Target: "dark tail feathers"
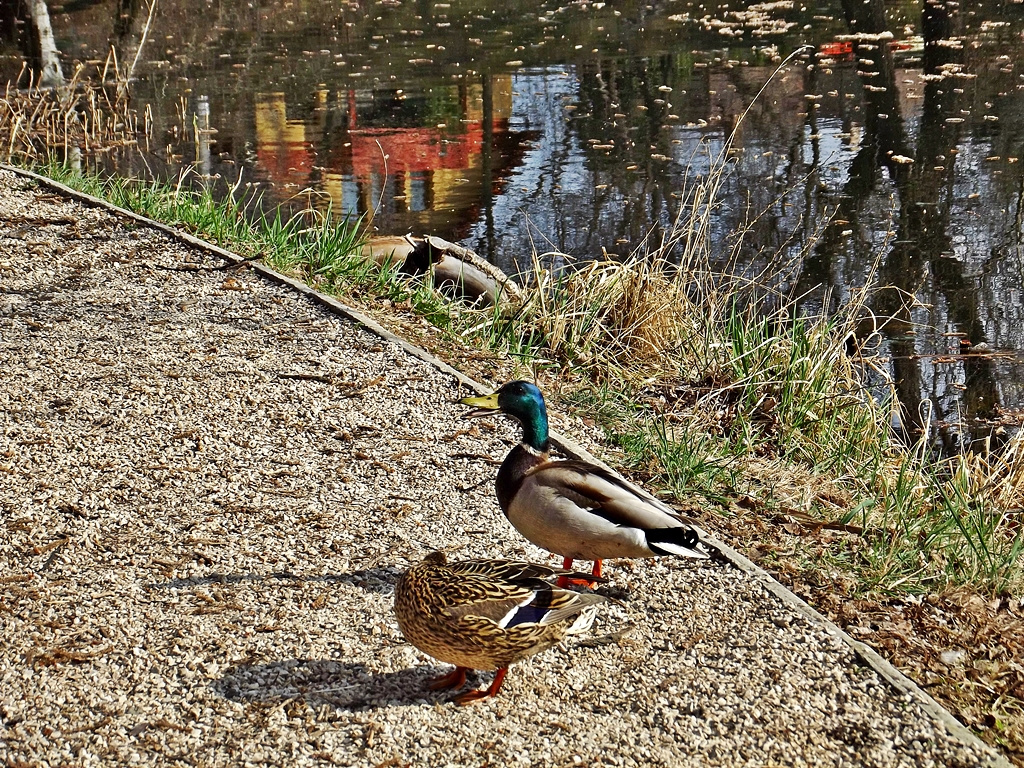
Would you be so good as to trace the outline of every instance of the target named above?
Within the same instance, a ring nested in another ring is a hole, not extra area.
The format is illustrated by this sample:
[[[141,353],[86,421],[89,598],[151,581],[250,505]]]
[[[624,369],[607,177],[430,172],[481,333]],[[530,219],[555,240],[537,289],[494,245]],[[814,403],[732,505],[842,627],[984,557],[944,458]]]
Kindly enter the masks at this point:
[[[708,554],[700,539],[696,530],[688,526],[652,529],[645,532],[647,543],[650,549],[658,554],[683,556],[699,558],[707,558]]]

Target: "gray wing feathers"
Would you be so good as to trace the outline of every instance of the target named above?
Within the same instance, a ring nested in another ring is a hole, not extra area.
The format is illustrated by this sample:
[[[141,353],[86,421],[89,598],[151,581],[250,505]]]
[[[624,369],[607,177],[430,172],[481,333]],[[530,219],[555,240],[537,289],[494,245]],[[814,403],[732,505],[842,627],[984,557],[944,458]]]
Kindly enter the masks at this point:
[[[686,525],[669,507],[639,487],[603,472],[598,473],[592,465],[579,466],[579,462],[565,461],[553,461],[539,466],[529,473],[524,481],[548,487],[581,508],[592,512],[618,525],[643,529],[682,527]]]

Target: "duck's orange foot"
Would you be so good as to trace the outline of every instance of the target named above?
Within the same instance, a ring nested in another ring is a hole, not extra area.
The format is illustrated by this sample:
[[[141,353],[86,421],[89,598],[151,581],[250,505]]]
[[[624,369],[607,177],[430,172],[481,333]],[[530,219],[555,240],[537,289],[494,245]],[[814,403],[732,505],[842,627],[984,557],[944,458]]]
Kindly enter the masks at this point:
[[[457,666],[452,672],[430,682],[428,686],[430,690],[438,690],[456,688],[460,687],[465,684],[466,678],[467,668]]]
[[[596,560],[593,567],[592,578],[588,579],[584,574],[575,573],[571,576],[565,575],[559,577],[556,583],[558,587],[565,588],[570,586],[591,587],[596,583],[606,580],[602,576],[602,560]],[[563,569],[571,569],[574,559],[566,557],[563,562]]]
[[[556,585],[561,588],[574,587],[583,587],[588,588],[603,580],[599,578],[591,579],[584,577],[578,577],[560,576],[557,580]]]
[[[489,689],[483,690],[472,690],[456,695],[452,700],[455,704],[462,706],[469,704],[475,701],[481,700],[490,697]]]
[[[462,706],[480,700],[491,697],[496,696],[501,687],[507,672],[507,667],[498,670],[491,685],[485,690],[474,690],[465,692],[454,697],[453,700],[456,704]]]

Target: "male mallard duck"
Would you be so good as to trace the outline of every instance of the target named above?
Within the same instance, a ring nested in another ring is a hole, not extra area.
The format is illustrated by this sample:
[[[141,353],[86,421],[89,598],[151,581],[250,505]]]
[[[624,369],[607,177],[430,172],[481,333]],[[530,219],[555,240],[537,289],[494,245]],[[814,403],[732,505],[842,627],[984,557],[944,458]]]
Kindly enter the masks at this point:
[[[464,685],[467,669],[498,670],[489,689],[465,692],[454,699],[460,705],[498,694],[509,665],[556,645],[567,635],[586,631],[594,619],[595,605],[608,599],[600,595],[563,590],[548,583],[545,579],[570,572],[550,567],[523,562],[495,560],[472,560],[447,564],[444,553],[434,552],[402,575],[395,589],[395,610],[401,631],[410,643],[436,659],[456,665],[455,671],[431,683],[432,690]]]
[[[644,490],[594,464],[577,460],[554,460],[550,458],[547,413],[543,397],[537,386],[525,381],[511,381],[490,395],[464,398],[459,402],[476,408],[466,416],[475,417],[501,412],[518,419],[523,429],[522,443],[512,449],[497,472],[496,493],[500,506],[512,525],[535,545],[562,556],[567,570],[575,559],[594,560],[593,574],[600,577],[603,559],[677,555],[700,558],[709,557],[700,542],[700,531],[680,518],[675,511]]]

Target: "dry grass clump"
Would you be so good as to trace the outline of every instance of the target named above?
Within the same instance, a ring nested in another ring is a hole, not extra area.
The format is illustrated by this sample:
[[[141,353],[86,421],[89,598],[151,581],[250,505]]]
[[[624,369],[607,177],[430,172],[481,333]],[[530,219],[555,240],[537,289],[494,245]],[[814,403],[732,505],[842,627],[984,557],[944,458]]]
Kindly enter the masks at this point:
[[[721,319],[739,295],[738,281],[726,281],[712,270],[710,231],[721,187],[729,169],[725,152],[711,161],[708,175],[688,181],[679,198],[683,201],[672,227],[658,243],[643,242],[625,259],[607,255],[577,267],[570,256],[560,253],[534,254],[531,273],[523,281],[533,286],[523,305],[516,308],[517,332],[524,335],[527,346],[539,347],[555,361],[585,366],[589,376],[612,378],[687,379],[713,372],[726,363],[727,355],[710,329],[709,319]],[[736,236],[731,244],[734,259],[742,244],[742,236]]]
[[[992,506],[1011,511],[1014,528],[1021,523],[1021,515],[1024,511],[1024,433],[1018,431],[999,452],[978,453],[968,452],[957,457],[956,473],[963,476],[964,493],[972,497],[986,498]]]
[[[42,165],[52,160],[74,164],[86,156],[137,143],[139,136],[147,137],[151,129],[149,117],[141,118],[132,106],[125,80],[117,76],[117,69],[109,63],[101,71],[90,74],[85,65],[80,65],[65,85],[54,88],[42,88],[25,68],[14,82],[8,82],[0,102],[0,161]],[[21,89],[15,87],[28,74],[30,80],[29,88]],[[107,75],[112,69],[115,76],[113,82],[108,81]]]
[[[679,269],[658,258],[632,257],[624,261],[606,260],[590,262],[576,270],[558,272],[544,267],[542,263],[554,254],[546,254],[535,259],[533,279],[534,285],[519,313],[529,321],[525,326],[551,357],[577,365],[584,365],[598,375],[619,376],[624,372],[644,373],[650,377],[681,374],[673,366],[685,359],[677,354],[681,347],[693,349],[703,347],[704,329],[689,294],[688,281]]]

